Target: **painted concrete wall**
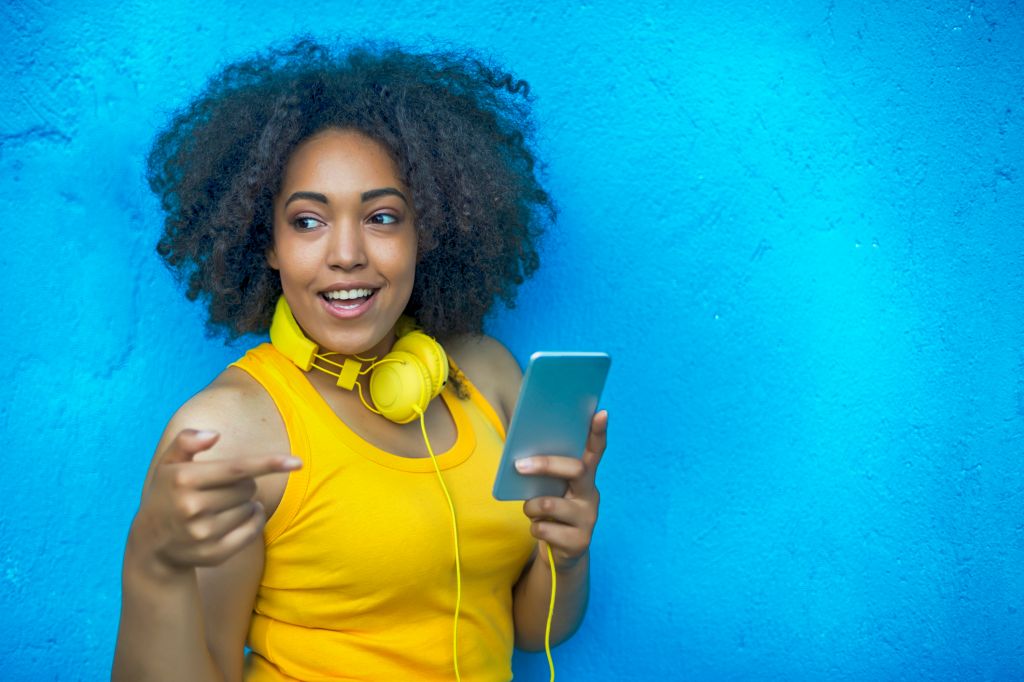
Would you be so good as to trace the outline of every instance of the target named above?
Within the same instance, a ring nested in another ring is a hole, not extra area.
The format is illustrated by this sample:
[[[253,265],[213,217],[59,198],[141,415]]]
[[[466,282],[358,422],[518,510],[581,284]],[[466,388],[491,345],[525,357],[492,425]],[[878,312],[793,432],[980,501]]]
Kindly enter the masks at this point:
[[[765,3],[464,2],[461,9],[427,0],[386,3],[177,2],[12,0],[0,7],[0,219],[4,325],[0,390],[0,652],[5,680],[99,680],[107,676],[118,618],[120,553],[151,449],[171,412],[242,350],[204,337],[201,310],[187,303],[152,251],[160,219],[142,179],[142,159],[155,130],[222,63],[297,33],[429,44],[424,36],[486,49],[533,84],[549,181],[563,213],[545,246],[543,271],[522,290],[520,307],[497,314],[489,326],[521,359],[541,348],[606,348],[616,359],[605,402],[611,412],[613,441],[599,476],[604,502],[594,552],[593,601],[582,632],[556,652],[561,680],[724,680],[1011,679],[1024,677],[1024,351],[1024,7],[1015,2],[954,1]],[[519,679],[542,679],[543,657],[516,656]]]

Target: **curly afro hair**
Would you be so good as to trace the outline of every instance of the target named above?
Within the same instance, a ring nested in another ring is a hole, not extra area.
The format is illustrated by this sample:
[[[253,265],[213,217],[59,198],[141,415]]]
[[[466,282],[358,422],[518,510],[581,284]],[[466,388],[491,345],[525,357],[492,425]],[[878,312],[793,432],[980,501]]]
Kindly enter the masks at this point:
[[[407,310],[427,333],[437,336],[481,332],[484,316],[498,298],[512,308],[517,286],[539,267],[536,241],[555,216],[554,204],[538,180],[532,147],[528,84],[474,56],[447,53],[415,54],[393,47],[377,51],[360,47],[340,55],[306,38],[286,49],[274,50],[225,68],[188,107],[178,113],[156,140],[148,158],[148,179],[167,216],[157,251],[187,287],[187,298],[207,301],[211,329],[224,329],[230,338],[267,331],[281,287],[278,274],[267,265],[265,255],[272,242],[272,202],[281,185],[285,165],[296,146],[315,133],[331,127],[360,131],[391,152],[415,207],[419,254],[414,289]]]

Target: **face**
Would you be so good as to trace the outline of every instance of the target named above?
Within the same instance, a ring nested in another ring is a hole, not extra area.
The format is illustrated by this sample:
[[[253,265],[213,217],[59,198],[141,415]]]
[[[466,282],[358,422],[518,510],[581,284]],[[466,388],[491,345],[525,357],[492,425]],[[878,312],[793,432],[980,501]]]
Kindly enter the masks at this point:
[[[288,160],[279,194],[274,199],[273,248],[267,253],[268,264],[279,272],[284,294],[300,326],[322,349],[347,354],[382,355],[393,342],[393,327],[410,299],[415,275],[417,239],[409,190],[401,183],[394,160],[379,143],[355,131],[330,129],[304,140]]]

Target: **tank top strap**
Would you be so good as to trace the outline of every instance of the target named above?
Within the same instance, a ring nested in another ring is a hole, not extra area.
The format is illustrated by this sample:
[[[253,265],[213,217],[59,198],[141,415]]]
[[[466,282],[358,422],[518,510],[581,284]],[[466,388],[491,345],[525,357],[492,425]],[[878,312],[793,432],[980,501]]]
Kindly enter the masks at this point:
[[[504,441],[506,435],[505,429],[495,409],[460,368],[450,355],[448,355],[449,364],[455,374],[459,376],[469,396],[471,402],[483,415]]]

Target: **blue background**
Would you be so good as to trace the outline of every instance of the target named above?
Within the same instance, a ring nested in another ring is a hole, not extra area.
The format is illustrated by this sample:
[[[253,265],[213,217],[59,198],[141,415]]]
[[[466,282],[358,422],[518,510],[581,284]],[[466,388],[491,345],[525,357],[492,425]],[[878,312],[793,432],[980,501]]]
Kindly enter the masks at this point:
[[[1021,679],[1024,675],[1024,322],[1024,7],[1011,1],[629,3],[586,1],[549,3],[394,1],[387,3],[182,2],[17,0],[0,7],[0,178],[0,283],[3,287],[0,382],[0,652],[5,680],[99,680],[108,675],[118,617],[120,555],[152,449],[171,412],[247,347],[205,338],[202,309],[187,302],[153,251],[161,218],[143,180],[143,158],[156,130],[220,65],[303,31],[324,38],[397,40],[413,46],[450,42],[486,50],[531,82],[549,186],[561,207],[560,221],[545,242],[542,271],[521,290],[518,308],[499,311],[487,325],[522,361],[536,349],[607,349],[615,359],[604,403],[611,411],[611,445],[599,475],[604,504],[594,546],[592,606],[580,634],[555,652],[561,680],[726,680]],[[544,679],[544,657],[516,655],[517,678]]]

